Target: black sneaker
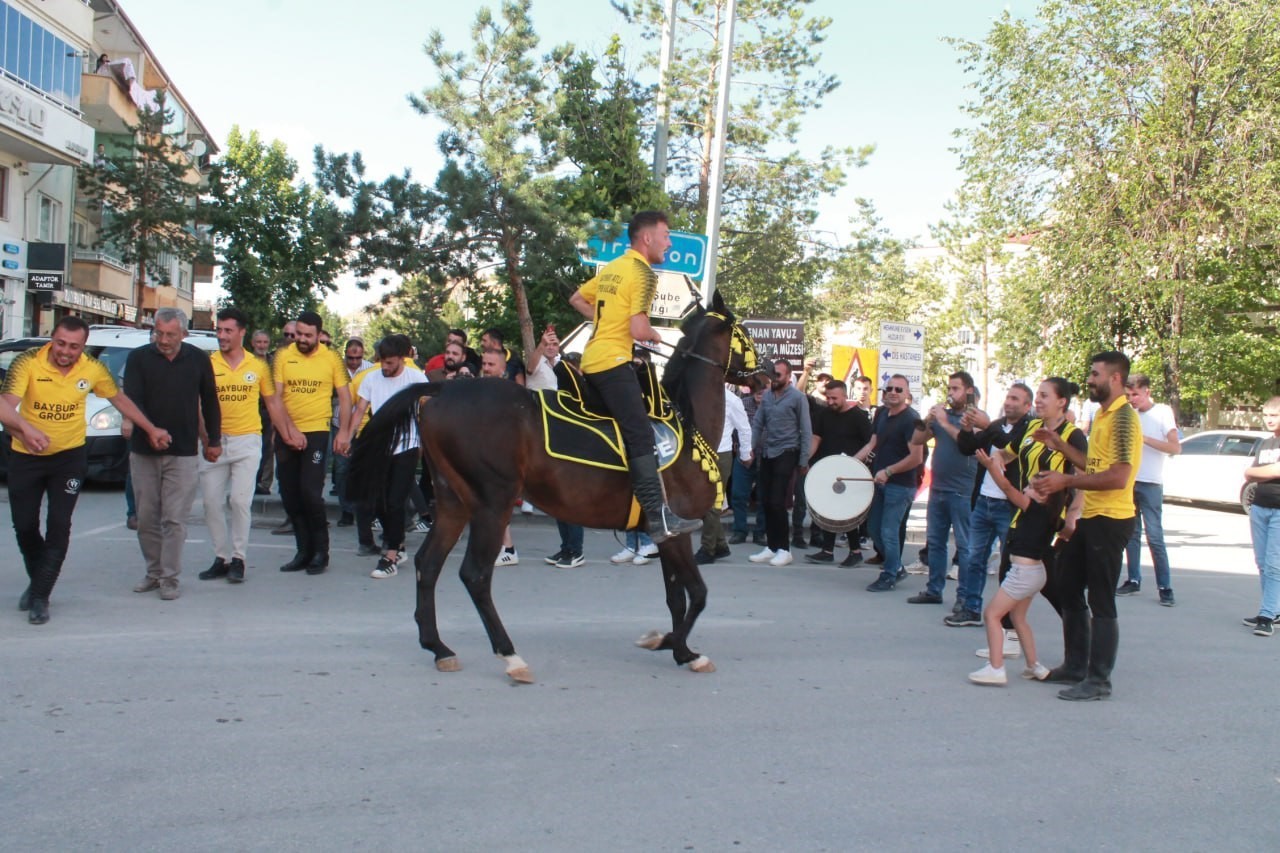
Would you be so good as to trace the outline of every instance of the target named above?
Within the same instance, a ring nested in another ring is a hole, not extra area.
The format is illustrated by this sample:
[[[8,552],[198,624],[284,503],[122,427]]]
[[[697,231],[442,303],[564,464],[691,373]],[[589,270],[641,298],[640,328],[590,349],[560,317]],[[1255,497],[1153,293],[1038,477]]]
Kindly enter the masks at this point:
[[[897,573],[896,578],[896,582],[900,582],[906,580],[908,576],[908,572],[904,568],[900,568]],[[941,603],[940,598],[938,603]]]
[[[1251,628],[1256,626],[1258,621],[1262,617],[1256,616],[1251,617],[1247,617],[1243,618],[1242,623],[1244,625]]]
[[[1129,595],[1138,593],[1140,590],[1140,584],[1131,580],[1127,580],[1116,589],[1116,595]]]
[[[714,555],[703,548],[699,548],[695,555],[695,562],[699,565],[706,565],[714,563],[716,559]]]
[[[831,552],[823,551],[805,555],[805,560],[812,563],[829,564],[834,563],[834,556]]]
[[[721,546],[711,553],[717,560],[727,558],[732,555],[730,549],[726,546]]]
[[[1265,617],[1258,616],[1252,633],[1257,636],[1268,637],[1274,635],[1274,619]]]
[[[842,562],[841,560],[840,567],[845,568],[852,568],[861,564],[863,560],[861,552],[856,550],[850,552]]]
[[[1175,606],[1176,603],[1172,589],[1168,588],[1159,589],[1159,602],[1162,606],[1171,607]]]
[[[892,591],[896,586],[896,581],[882,574],[878,579],[866,587],[866,590],[871,592]]]
[[[906,603],[917,604],[942,604],[943,600],[941,595],[929,592],[926,590],[918,593],[908,598]]]
[[[983,624],[980,614],[966,609],[962,609],[958,612],[950,615],[944,618],[944,624],[951,627],[980,626]]]
[[[218,557],[208,569],[198,574],[199,580],[213,580],[227,577],[229,569],[227,564],[222,558]]]
[[[546,564],[554,566],[567,556],[565,550],[562,548],[552,555],[545,557],[544,561]]]
[[[555,564],[557,568],[566,569],[576,568],[582,566],[585,562],[583,555],[574,553],[566,552],[559,561]]]
[[[245,565],[242,559],[238,558],[233,558],[227,565],[227,579],[229,583],[238,584],[243,582],[245,577]]]

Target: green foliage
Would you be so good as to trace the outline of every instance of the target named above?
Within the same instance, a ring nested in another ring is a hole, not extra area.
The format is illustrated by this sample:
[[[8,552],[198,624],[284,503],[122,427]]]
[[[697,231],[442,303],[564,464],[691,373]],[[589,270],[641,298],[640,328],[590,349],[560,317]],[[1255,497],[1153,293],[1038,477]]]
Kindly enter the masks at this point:
[[[316,308],[334,287],[334,278],[345,266],[346,243],[337,210],[318,191],[297,180],[297,163],[288,156],[284,144],[277,140],[267,146],[255,130],[245,136],[238,127],[231,128],[224,155],[211,173],[210,192],[213,202],[205,215],[214,228],[226,297],[222,302],[246,312],[254,324],[274,331],[301,310]]]
[[[959,43],[963,61],[974,76],[971,127],[961,133],[966,189],[981,199],[988,233],[1033,234],[1039,269],[1024,268],[1009,278],[1000,332],[1004,352],[1022,352],[1035,335],[1047,342],[1046,363],[1080,372],[1091,351],[1124,348],[1163,379],[1163,395],[1177,411],[1184,402],[1201,409],[1215,396],[1235,397],[1269,385],[1280,370],[1280,346],[1259,316],[1278,304],[1270,296],[1280,211],[1280,22],[1271,3],[1249,0],[1228,3],[1168,0],[1052,0],[1043,4],[1035,24],[1002,17],[982,43]],[[1227,352],[1246,354],[1225,364]]]
[[[137,264],[139,288],[148,275],[159,285],[171,285],[169,268],[162,262],[165,255],[187,262],[202,258],[203,245],[192,228],[198,194],[191,159],[163,129],[173,118],[161,99],[157,108],[140,108],[138,125],[129,125],[129,137],[91,165],[78,169],[78,183],[90,210],[101,215],[98,244],[114,251],[125,264]]]

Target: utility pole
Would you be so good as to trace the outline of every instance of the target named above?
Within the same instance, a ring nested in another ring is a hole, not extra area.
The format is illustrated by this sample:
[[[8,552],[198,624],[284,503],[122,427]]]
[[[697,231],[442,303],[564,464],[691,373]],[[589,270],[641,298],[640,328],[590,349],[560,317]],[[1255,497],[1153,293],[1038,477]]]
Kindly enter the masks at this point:
[[[715,292],[721,211],[721,201],[725,169],[724,165],[730,97],[730,90],[736,9],[736,0],[726,0],[724,37],[722,41],[721,70],[718,93],[715,124],[716,142],[714,146],[710,173],[707,226],[708,247],[707,270],[702,283],[702,300],[704,305],[709,304]]]
[[[657,100],[657,123],[655,131],[653,169],[655,181],[660,187],[664,187],[666,180],[670,109],[668,95],[669,82],[668,77],[674,54],[674,50],[677,0],[667,0],[666,9],[666,17],[663,29],[660,57],[660,77]]]

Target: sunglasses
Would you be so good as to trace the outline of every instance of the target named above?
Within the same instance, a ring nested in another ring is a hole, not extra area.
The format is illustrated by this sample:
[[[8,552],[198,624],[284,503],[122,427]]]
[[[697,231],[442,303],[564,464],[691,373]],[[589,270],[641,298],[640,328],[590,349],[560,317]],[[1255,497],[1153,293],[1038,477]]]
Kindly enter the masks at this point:
[[[883,390],[887,393],[905,393],[907,389],[903,387],[893,386],[886,386]]]

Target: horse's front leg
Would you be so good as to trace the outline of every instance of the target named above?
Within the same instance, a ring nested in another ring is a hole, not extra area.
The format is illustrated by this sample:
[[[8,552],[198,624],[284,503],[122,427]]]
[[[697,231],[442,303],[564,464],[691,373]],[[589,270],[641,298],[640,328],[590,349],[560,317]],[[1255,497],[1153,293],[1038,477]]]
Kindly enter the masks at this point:
[[[514,646],[504,627],[492,598],[491,585],[495,562],[502,548],[503,534],[509,522],[512,509],[510,499],[505,499],[505,512],[492,514],[483,509],[476,511],[472,517],[470,539],[460,572],[460,578],[465,585],[489,637],[493,653],[504,660],[508,677],[519,683],[533,683],[534,679],[526,664],[515,652]]]
[[[665,635],[658,631],[651,631],[637,641],[637,645],[651,650],[670,649],[678,665],[689,664],[691,671],[707,673],[716,671],[710,659],[691,650],[686,643],[694,624],[706,604],[707,589],[694,558],[689,534],[664,541],[659,546],[667,603],[672,619],[672,631]]]
[[[418,626],[420,647],[434,653],[437,671],[446,672],[459,671],[462,667],[455,654],[440,638],[436,616],[434,590],[446,559],[459,538],[467,520],[460,507],[438,496],[435,524],[414,556],[417,596],[415,619]]]

